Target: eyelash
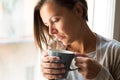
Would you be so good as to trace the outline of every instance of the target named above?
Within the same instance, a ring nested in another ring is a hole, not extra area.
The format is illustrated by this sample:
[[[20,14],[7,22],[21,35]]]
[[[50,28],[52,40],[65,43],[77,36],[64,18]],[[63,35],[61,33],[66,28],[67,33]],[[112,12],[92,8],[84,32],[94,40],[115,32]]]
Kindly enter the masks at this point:
[[[50,22],[54,23],[53,24],[59,21],[59,19],[56,19]],[[49,25],[44,25],[47,27],[49,27]]]
[[[51,22],[53,23],[60,21],[58,20],[60,19],[56,19]]]

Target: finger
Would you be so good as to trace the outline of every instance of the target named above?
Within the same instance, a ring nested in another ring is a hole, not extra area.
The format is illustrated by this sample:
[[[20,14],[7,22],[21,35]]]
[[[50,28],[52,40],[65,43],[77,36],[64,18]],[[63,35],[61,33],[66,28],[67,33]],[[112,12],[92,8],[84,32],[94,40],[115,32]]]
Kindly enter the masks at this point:
[[[79,56],[84,57],[88,57],[88,55],[79,53],[77,52],[74,53],[76,57]]]
[[[53,75],[49,74],[43,74],[43,76],[50,80],[50,79],[53,80],[59,79],[62,78],[62,75],[58,75],[52,74]]]
[[[82,70],[81,68],[80,68],[78,68],[78,72],[80,72],[81,74]]]
[[[44,57],[48,56],[48,52],[46,51],[45,50],[42,56],[43,57]]]
[[[81,63],[85,60],[82,59],[84,58],[80,56],[79,57],[75,57],[75,61],[79,63]]]
[[[51,62],[60,60],[60,58],[56,56],[45,56],[47,57],[43,57],[42,60],[44,62]]]
[[[56,69],[60,68],[64,68],[64,65],[63,64],[55,63],[43,63],[42,62],[41,67],[46,68],[58,68]]]
[[[91,58],[87,57],[77,56],[75,59],[76,62],[84,63],[85,62]]]
[[[65,73],[65,69],[42,69],[42,72],[46,74],[64,74]]]
[[[84,64],[82,63],[80,63],[76,62],[75,64],[77,67],[82,69],[83,67],[84,69]]]
[[[80,72],[86,69],[86,64],[84,63],[80,63],[76,62],[75,64],[78,68],[78,69]]]

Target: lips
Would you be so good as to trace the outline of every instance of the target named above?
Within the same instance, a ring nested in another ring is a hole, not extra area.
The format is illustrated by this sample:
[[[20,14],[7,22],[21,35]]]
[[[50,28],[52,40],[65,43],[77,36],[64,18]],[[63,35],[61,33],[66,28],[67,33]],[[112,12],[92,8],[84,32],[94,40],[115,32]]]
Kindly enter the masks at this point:
[[[61,36],[56,36],[56,38],[60,41],[64,38]]]
[[[63,39],[60,37],[56,38],[60,41]]]

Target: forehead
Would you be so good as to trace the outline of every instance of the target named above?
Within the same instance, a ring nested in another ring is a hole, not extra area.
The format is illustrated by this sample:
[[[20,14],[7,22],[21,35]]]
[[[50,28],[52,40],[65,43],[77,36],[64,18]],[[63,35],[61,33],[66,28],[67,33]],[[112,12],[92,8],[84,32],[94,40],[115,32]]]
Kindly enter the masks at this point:
[[[47,21],[50,17],[55,16],[57,14],[62,14],[66,12],[67,10],[68,9],[64,7],[59,5],[54,2],[48,2],[44,3],[40,9],[40,15],[43,21]]]
[[[54,2],[45,2],[40,9],[40,14],[42,14],[44,12],[51,12],[51,11],[55,12],[57,7],[57,9],[61,6],[58,5]]]

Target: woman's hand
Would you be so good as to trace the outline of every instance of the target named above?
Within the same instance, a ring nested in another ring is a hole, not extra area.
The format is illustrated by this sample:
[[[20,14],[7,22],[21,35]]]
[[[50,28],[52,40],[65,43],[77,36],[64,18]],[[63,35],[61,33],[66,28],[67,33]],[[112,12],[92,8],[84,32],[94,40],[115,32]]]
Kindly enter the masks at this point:
[[[91,79],[95,78],[101,69],[102,67],[98,62],[91,58],[86,55],[83,55],[78,53],[78,54],[75,55],[77,56],[75,60],[76,61],[76,65],[79,69],[77,70],[87,79]]]
[[[63,64],[58,63],[54,63],[52,62],[58,60],[61,58],[54,56],[52,56],[44,55],[42,59],[41,65],[41,69],[44,77],[46,77],[48,79],[58,79],[62,77],[62,73],[63,75],[65,73],[64,66]]]

